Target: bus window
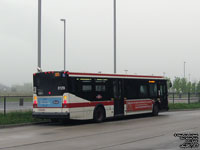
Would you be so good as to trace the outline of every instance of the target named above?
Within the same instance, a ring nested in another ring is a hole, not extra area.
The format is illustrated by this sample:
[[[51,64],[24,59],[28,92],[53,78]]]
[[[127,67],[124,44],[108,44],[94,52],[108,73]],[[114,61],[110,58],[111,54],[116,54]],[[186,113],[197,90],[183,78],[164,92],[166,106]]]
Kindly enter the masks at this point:
[[[150,84],[149,87],[149,91],[150,97],[157,97],[157,84]]]
[[[34,85],[36,93],[39,96],[46,96],[53,95],[51,96],[61,95],[66,92],[68,91],[67,84],[67,78],[65,77],[55,77],[54,74],[44,74],[44,73],[39,75],[35,77],[34,78]]]
[[[106,89],[105,85],[96,85],[95,87],[95,91],[98,92],[105,92],[106,90]]]
[[[139,93],[140,98],[147,98],[148,96],[148,92],[147,88],[148,90],[147,85],[140,85],[140,95]]]
[[[166,86],[164,85],[160,85],[160,96],[164,96],[164,95],[166,92]]]
[[[85,92],[91,92],[92,90],[92,86],[90,85],[82,85],[82,91]]]
[[[137,81],[136,80],[126,79],[128,80],[124,80],[124,87],[125,91],[124,89],[125,95],[125,97],[128,99],[133,99],[138,97],[137,94],[137,90],[138,92],[137,87]]]
[[[106,87],[108,80],[109,79],[103,79],[99,78],[101,79],[98,78],[93,80],[95,81],[95,91],[98,92],[105,92],[106,91]]]
[[[77,88],[80,94],[84,92],[91,92],[92,90],[92,79],[90,78],[76,78],[76,80]]]

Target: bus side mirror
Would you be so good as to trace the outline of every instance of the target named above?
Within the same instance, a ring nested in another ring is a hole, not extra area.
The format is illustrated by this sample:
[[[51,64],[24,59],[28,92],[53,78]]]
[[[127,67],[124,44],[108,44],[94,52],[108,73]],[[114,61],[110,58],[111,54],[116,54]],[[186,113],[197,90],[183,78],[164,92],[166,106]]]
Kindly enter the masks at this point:
[[[169,83],[170,89],[172,87],[172,83],[170,81]]]

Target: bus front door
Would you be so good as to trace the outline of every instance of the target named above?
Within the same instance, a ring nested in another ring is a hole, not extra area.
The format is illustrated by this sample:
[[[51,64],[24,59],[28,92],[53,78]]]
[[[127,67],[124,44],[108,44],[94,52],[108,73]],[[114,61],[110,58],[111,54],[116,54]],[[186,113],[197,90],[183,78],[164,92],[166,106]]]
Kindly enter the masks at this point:
[[[168,109],[168,100],[167,87],[165,83],[160,83],[160,97],[161,105],[161,109],[165,109],[164,110]]]
[[[124,99],[123,92],[124,94],[123,87],[123,81],[119,79],[114,79],[113,82],[113,86],[114,102],[114,116],[123,116],[124,114]]]

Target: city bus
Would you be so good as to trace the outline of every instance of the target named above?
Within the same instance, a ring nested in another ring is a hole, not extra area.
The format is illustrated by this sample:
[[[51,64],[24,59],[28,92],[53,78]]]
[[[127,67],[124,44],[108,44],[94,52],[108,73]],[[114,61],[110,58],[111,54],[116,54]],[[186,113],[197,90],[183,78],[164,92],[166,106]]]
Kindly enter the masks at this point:
[[[34,91],[33,98],[33,111],[32,116],[36,118],[43,118],[50,119],[53,121],[57,120],[74,119],[92,119],[96,122],[102,122],[108,117],[116,117],[137,114],[146,113],[150,113],[156,117],[159,113],[159,112],[168,110],[168,98],[167,81],[164,77],[160,76],[131,75],[115,74],[91,73],[80,73],[65,71],[50,71],[48,72],[41,72],[33,74],[33,87]]]

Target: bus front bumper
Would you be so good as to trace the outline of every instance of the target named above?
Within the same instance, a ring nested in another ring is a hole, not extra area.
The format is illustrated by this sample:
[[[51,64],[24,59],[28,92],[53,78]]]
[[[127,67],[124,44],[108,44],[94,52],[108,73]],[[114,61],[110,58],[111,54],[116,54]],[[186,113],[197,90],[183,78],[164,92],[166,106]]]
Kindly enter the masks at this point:
[[[47,112],[49,113],[45,112],[46,113],[40,112],[33,112],[32,115],[34,118],[49,119],[69,119],[70,117],[69,118],[69,113],[68,112],[60,113],[53,113]]]

